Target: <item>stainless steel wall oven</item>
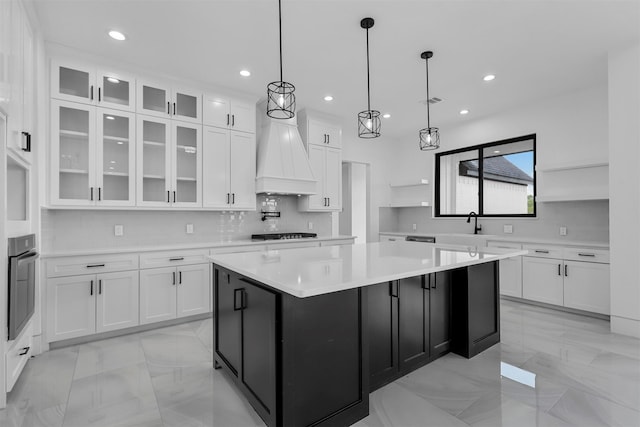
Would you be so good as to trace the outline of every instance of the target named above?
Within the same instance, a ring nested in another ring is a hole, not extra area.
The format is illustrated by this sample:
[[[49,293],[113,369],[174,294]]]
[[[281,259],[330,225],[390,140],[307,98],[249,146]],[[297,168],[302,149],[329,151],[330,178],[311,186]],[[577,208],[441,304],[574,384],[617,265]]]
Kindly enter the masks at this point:
[[[34,313],[36,269],[36,260],[38,255],[35,249],[35,234],[21,236],[8,239],[8,258],[9,262],[8,275],[8,340],[13,340],[17,338]]]

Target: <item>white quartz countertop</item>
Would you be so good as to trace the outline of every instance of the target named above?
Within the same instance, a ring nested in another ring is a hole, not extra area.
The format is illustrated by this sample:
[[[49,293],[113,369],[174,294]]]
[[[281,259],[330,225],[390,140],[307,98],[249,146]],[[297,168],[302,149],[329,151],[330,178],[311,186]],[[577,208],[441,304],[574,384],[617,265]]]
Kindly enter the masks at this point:
[[[487,248],[472,249],[464,246],[399,241],[362,244],[274,250],[259,252],[214,255],[210,256],[212,262],[281,291],[297,297],[308,297],[330,293],[388,281],[494,261],[527,254],[526,250]]]
[[[609,243],[597,241],[585,241],[565,239],[554,239],[520,236],[513,236],[478,234],[479,235],[460,233],[428,233],[406,232],[379,232],[379,234],[394,236],[400,236],[404,237],[409,235],[413,236],[430,237],[436,237],[436,243],[438,236],[468,237],[471,239],[482,239],[488,241],[498,241],[539,244],[545,244],[565,246],[575,246],[606,249],[609,249]]]
[[[165,244],[153,246],[140,246],[109,248],[98,248],[74,250],[46,252],[40,255],[41,258],[48,258],[72,256],[99,255],[131,253],[161,251],[203,249],[212,249],[226,247],[275,245],[296,242],[315,242],[354,239],[354,236],[338,235],[340,236],[320,236],[313,238],[290,239],[270,240],[254,240],[248,239],[212,241],[203,243],[169,245]]]

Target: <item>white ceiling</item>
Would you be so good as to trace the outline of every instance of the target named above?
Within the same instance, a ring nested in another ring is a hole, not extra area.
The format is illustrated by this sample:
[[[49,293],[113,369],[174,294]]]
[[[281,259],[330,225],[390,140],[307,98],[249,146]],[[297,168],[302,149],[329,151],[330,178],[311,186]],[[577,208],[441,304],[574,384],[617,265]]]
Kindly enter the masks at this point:
[[[370,33],[372,108],[392,114],[392,119],[383,120],[382,133],[389,137],[398,137],[426,126],[424,105],[419,102],[425,98],[425,66],[419,54],[425,50],[434,50],[434,56],[429,62],[430,94],[445,100],[431,108],[431,126],[450,125],[513,108],[530,102],[606,81],[608,52],[640,40],[640,0],[558,0],[430,1],[390,0],[283,0],[284,79],[296,85],[298,107],[309,107],[351,119],[355,128],[357,112],[366,109],[366,77],[365,32],[359,25],[361,18],[371,16],[376,20]],[[46,40],[102,55],[119,63],[128,63],[179,77],[226,87],[265,98],[267,83],[279,79],[277,0],[32,0]],[[114,42],[106,34],[109,29],[119,29],[129,37],[125,43]],[[498,77],[491,83],[483,83],[482,76],[491,72]],[[241,78],[238,73],[243,67],[253,72],[250,78]],[[328,93],[335,97],[329,104],[322,98]],[[463,108],[471,110],[467,117],[457,114]]]

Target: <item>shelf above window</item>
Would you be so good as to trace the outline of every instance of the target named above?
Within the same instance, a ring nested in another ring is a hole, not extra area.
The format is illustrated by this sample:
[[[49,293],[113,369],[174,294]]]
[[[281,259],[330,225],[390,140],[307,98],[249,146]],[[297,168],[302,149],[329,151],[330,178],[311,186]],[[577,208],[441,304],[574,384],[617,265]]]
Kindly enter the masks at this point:
[[[537,167],[538,193],[535,199],[539,202],[555,202],[589,200],[609,200],[609,181],[608,177],[609,171],[608,162],[590,162],[588,163],[568,163],[560,165],[541,167]]]
[[[412,181],[407,181],[399,183],[390,183],[391,198],[390,207],[426,207],[430,206],[429,180],[425,179],[419,179]]]

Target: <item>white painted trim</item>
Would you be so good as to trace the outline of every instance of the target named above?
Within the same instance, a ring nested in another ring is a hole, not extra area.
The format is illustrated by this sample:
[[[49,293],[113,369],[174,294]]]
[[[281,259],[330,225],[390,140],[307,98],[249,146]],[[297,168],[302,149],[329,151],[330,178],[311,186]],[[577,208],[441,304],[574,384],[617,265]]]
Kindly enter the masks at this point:
[[[640,320],[626,318],[612,315],[610,319],[611,332],[624,335],[631,336],[631,337],[640,338]]]

